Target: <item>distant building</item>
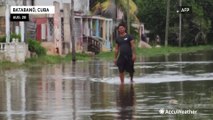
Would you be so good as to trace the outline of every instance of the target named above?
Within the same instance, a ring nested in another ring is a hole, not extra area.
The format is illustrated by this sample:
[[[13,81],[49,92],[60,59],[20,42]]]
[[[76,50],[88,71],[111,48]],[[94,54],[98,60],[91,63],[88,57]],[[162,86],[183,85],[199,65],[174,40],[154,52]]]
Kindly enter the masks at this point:
[[[110,50],[112,46],[112,36],[113,23],[112,19],[98,16],[93,16],[89,15],[89,0],[74,0],[74,5],[75,21],[74,28],[76,47],[76,51],[86,51],[85,46],[87,47],[88,44],[85,44],[85,40],[82,40],[88,36],[95,36],[99,41],[103,43],[101,47],[101,50]],[[60,21],[56,23],[61,27],[59,29],[61,37],[57,39],[57,46],[59,42],[60,46],[61,44],[61,49],[62,53],[66,54],[67,53],[65,49],[66,47],[70,48],[71,46],[71,40],[70,33],[69,28],[70,30],[69,19],[67,22],[67,17],[69,17],[70,12],[66,10],[64,12],[64,3],[70,3],[70,0],[69,1],[63,0],[63,4],[60,0],[56,0],[60,7],[60,15],[61,19],[55,18],[54,17],[54,15],[38,15],[34,16],[34,19],[33,19],[36,24],[36,39],[40,41],[47,42],[49,44],[53,42],[56,42],[56,35],[54,21]],[[53,5],[54,0],[45,1],[37,0],[36,5]],[[56,48],[56,45],[46,45],[49,46],[55,46]],[[57,14],[59,13],[55,13],[55,15]],[[59,19],[57,20],[53,20],[55,19]]]
[[[74,11],[76,11],[84,13],[86,15],[88,15],[89,11],[89,8],[90,0],[74,0]],[[65,3],[71,3],[71,0],[36,0],[35,6],[36,5],[53,5],[53,2],[56,1],[60,3],[60,8],[63,9],[62,4]]]
[[[30,5],[34,5],[35,1],[33,0],[26,0],[26,2],[23,1],[25,0],[0,0],[0,36],[2,36],[6,34],[5,29],[6,29],[5,26],[6,28],[5,23],[6,23],[5,18],[6,4],[10,5],[8,6],[23,5],[23,4]],[[10,22],[10,32],[13,33],[21,31],[18,29],[20,29],[19,22]]]

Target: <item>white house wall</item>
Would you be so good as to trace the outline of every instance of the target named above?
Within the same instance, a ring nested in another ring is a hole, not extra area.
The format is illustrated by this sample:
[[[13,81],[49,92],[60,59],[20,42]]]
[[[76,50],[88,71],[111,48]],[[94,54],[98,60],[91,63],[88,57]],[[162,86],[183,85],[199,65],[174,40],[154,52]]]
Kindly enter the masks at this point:
[[[74,0],[74,10],[77,11],[82,11],[86,14],[89,13],[89,0]],[[44,5],[42,6],[48,5],[46,6],[51,5],[53,5],[53,2],[56,1],[60,3],[60,7],[62,10],[63,6],[62,8],[63,3],[69,3],[72,1],[70,0],[36,0],[35,6],[36,5]]]
[[[6,3],[11,6],[19,5],[23,5],[23,0],[0,0],[0,5],[5,5]],[[31,5],[32,4],[31,0],[26,0],[26,5]]]
[[[88,14],[89,12],[89,0],[74,0],[74,10],[77,11],[81,11],[85,14]]]

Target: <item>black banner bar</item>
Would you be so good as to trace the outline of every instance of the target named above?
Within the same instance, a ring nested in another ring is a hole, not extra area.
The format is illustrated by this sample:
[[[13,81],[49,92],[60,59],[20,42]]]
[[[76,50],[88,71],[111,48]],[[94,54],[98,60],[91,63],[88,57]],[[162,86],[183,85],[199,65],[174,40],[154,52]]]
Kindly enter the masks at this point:
[[[10,14],[10,21],[29,21],[29,14]]]

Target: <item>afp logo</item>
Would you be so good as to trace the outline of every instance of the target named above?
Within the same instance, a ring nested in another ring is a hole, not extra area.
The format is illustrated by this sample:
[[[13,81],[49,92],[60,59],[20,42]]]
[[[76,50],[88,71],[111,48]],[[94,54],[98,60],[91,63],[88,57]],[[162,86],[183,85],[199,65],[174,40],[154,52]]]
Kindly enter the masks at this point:
[[[177,13],[185,14],[189,14],[192,13],[192,7],[190,6],[179,6],[177,9]]]

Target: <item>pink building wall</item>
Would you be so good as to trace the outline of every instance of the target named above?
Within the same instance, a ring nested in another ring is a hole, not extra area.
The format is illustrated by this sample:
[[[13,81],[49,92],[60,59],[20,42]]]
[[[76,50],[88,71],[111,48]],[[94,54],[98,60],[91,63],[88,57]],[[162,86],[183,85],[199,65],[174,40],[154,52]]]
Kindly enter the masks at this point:
[[[41,28],[42,24],[48,25],[47,24],[47,18],[37,18],[35,19],[36,25],[36,33],[37,31],[36,36],[36,40],[41,41],[42,41],[42,26]],[[46,31],[45,35],[47,36],[47,27],[45,27]]]

